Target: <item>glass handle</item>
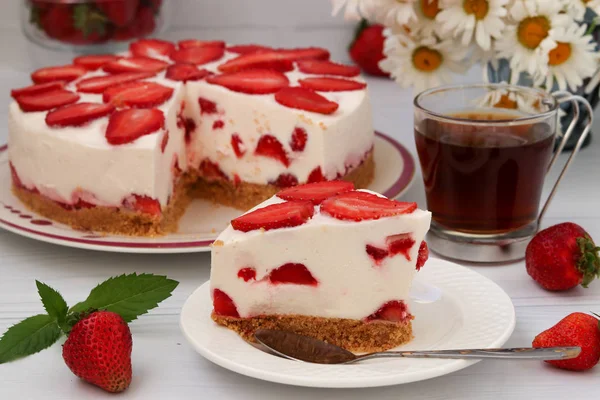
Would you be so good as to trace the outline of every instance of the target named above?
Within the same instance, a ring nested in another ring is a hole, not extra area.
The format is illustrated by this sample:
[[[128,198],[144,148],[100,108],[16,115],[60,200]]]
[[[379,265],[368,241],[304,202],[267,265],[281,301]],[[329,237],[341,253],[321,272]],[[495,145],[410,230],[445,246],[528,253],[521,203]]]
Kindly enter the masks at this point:
[[[589,116],[589,120],[563,168],[550,193],[538,217],[537,223],[538,229],[545,214],[554,196],[561,181],[574,160],[575,156],[579,151],[591,129],[593,121],[593,109],[587,100],[581,96],[572,94],[565,91],[558,91],[553,93],[559,104],[570,102],[573,104],[574,116],[557,149],[548,167],[547,174],[553,166],[562,151],[579,120],[581,116],[580,111],[579,102],[587,109]]]

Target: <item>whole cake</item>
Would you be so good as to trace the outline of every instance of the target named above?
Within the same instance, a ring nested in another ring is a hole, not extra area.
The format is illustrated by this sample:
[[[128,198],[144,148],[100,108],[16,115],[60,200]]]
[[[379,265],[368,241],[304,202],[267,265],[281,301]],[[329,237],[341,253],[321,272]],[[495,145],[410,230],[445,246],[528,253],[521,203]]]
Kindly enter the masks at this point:
[[[417,209],[416,204],[395,201],[366,190],[355,190],[351,182],[331,181],[298,186],[284,190],[233,221],[213,244],[211,262],[211,291],[213,298],[212,320],[237,332],[251,342],[254,332],[259,328],[285,330],[318,338],[353,351],[377,351],[393,348],[412,339],[412,318],[406,302],[414,275],[424,264],[428,256],[427,244],[423,241],[430,224],[431,213]]]
[[[373,132],[370,105],[365,83],[359,76],[358,68],[329,61],[329,52],[320,48],[275,49],[256,45],[229,46],[220,41],[185,40],[175,44],[157,39],[144,39],[133,43],[126,54],[81,56],[74,59],[72,65],[42,68],[31,75],[34,85],[12,91],[13,102],[9,110],[9,156],[15,194],[34,211],[76,228],[133,235],[154,235],[176,230],[178,220],[192,197],[201,197],[246,210],[267,199],[281,189],[303,183],[343,179],[365,188],[373,177]]]

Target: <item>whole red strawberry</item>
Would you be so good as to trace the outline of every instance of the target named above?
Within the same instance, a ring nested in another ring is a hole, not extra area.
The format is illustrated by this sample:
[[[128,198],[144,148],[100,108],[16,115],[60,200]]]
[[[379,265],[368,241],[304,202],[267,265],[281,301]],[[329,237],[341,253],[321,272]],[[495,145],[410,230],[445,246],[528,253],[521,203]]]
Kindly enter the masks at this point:
[[[106,17],[116,25],[121,27],[129,24],[134,18],[140,2],[140,0],[96,0],[96,5],[106,16]]]
[[[577,224],[571,223],[562,223],[548,228],[537,233],[526,248],[526,268],[529,275],[545,289],[557,291],[570,289],[580,284],[585,287],[598,276],[600,269],[600,263],[598,255],[598,248],[585,230]]]
[[[384,44],[383,25],[368,25],[364,20],[357,30],[355,39],[350,48],[350,55],[353,61],[360,66],[363,71],[368,74],[378,76],[389,76],[389,74],[381,70],[378,64],[384,57],[383,50]]]
[[[100,387],[110,392],[120,392],[124,390],[130,385],[132,377],[132,367],[131,363],[132,341],[131,333],[127,324],[119,314],[106,311],[97,311],[86,316],[74,325],[63,347],[63,358],[71,371],[80,378],[90,383]]]
[[[547,360],[546,362],[559,368],[577,371],[581,371],[590,369],[596,365],[600,359],[600,329],[598,319],[593,316],[586,314],[577,312],[569,315],[564,318],[552,327],[536,336],[533,341],[532,346],[536,348],[542,348],[559,346],[577,346],[581,347],[581,352],[579,356],[575,358],[566,360]]]
[[[76,32],[73,22],[73,13],[71,5],[67,4],[55,4],[41,15],[39,21],[41,27],[48,36],[55,39],[61,40],[69,37]]]

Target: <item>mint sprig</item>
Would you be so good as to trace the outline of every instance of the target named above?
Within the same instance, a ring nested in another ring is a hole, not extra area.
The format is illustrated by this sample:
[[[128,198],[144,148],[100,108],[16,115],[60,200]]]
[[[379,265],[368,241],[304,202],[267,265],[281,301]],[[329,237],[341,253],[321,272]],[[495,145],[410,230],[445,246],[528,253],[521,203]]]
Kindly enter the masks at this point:
[[[117,313],[128,323],[158,306],[160,302],[170,297],[173,290],[178,286],[178,282],[159,275],[134,273],[127,275],[122,275],[111,278],[95,287],[86,300],[77,304],[69,309],[66,302],[59,292],[44,283],[36,281],[36,285],[42,302],[47,314],[41,314],[30,317],[10,327],[0,339],[0,364],[39,352],[57,342],[63,333],[68,335],[72,327],[84,316],[99,310],[110,311]]]

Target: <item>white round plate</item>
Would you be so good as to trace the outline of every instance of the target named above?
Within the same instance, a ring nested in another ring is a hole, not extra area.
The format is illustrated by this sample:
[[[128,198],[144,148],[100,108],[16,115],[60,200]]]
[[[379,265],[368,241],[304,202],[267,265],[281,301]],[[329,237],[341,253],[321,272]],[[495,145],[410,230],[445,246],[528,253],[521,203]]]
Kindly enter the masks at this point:
[[[405,359],[389,359],[373,360],[353,365],[321,365],[292,361],[268,354],[247,343],[234,332],[216,324],[210,318],[212,306],[208,281],[195,291],[184,304],[180,319],[180,326],[184,334],[196,351],[209,360],[223,367],[244,375],[268,381],[299,386],[341,388],[385,386],[413,382],[441,376],[474,365],[479,360]],[[447,261],[431,258],[419,273],[414,285],[440,294],[436,301],[422,302],[410,300],[410,308],[415,317],[413,322],[414,340],[400,348],[407,350],[488,348],[501,347],[509,338],[515,328],[515,312],[510,298],[498,285],[472,270]]]
[[[230,221],[239,215],[240,211],[231,207],[219,206],[205,200],[194,200],[180,221],[178,232],[155,238],[97,234],[93,232],[75,230],[65,225],[42,218],[31,212],[12,194],[7,145],[0,147],[0,226],[20,235],[47,242],[72,247],[104,251],[134,253],[187,253],[209,251],[210,245],[221,231],[226,228]],[[391,198],[396,198],[406,191],[414,180],[415,164],[413,157],[404,146],[386,135],[376,132],[374,151],[376,168],[375,177],[369,189],[382,193]]]

